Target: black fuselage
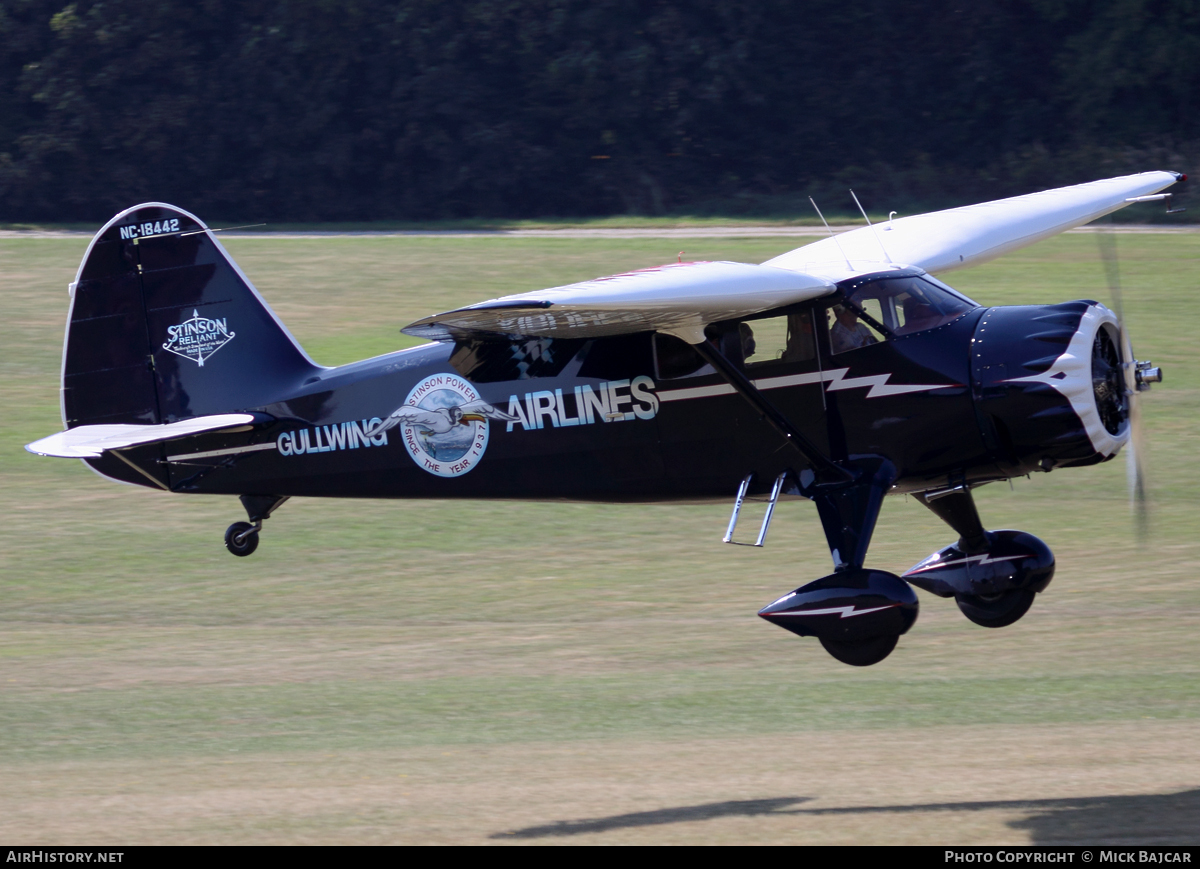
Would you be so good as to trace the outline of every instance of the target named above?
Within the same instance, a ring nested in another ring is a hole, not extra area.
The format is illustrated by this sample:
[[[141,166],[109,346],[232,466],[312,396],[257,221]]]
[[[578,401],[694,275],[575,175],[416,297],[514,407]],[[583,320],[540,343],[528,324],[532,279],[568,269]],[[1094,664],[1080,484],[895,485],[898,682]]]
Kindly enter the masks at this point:
[[[753,475],[752,493],[766,490],[779,474],[811,464],[712,368],[677,363],[682,342],[646,333],[588,340],[473,340],[427,345],[319,372],[289,395],[244,410],[260,411],[264,422],[248,431],[209,435],[127,451],[149,477],[110,457],[89,461],[104,474],[146,485],[152,476],[164,487],[179,492],[375,498],[552,498],[590,500],[729,499],[746,476]],[[1016,455],[985,411],[989,377],[973,348],[984,313],[1011,312],[1005,346],[1017,356],[1030,317],[1044,308],[971,309],[942,326],[838,353],[831,352],[827,311],[842,295],[792,309],[816,324],[815,351],[802,360],[735,361],[764,397],[833,462],[853,464],[859,456],[883,457],[898,471],[893,492],[921,491],[956,482],[1000,479],[1038,466],[1041,455]],[[399,406],[458,406],[478,399],[508,417],[457,421],[439,435],[427,426],[402,424],[368,437]],[[1046,410],[1035,395],[1023,418]],[[180,363],[180,370],[199,377],[201,369]],[[721,329],[712,332],[714,346],[722,343]]]

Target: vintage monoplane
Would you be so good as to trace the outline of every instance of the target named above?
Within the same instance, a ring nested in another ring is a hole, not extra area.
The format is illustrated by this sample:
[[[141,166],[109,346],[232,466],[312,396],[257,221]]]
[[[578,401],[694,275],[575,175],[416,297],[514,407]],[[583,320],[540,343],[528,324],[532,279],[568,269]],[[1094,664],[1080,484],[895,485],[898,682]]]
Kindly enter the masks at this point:
[[[885,659],[918,616],[916,587],[954,600],[979,625],[1002,627],[1018,620],[1053,577],[1054,557],[1042,540],[1022,531],[985,531],[971,489],[1000,479],[1109,461],[1130,439],[1134,397],[1162,374],[1133,356],[1123,325],[1112,310],[1094,301],[1015,307],[982,307],[933,276],[980,263],[1138,202],[1168,198],[1161,191],[1185,177],[1173,172],[1148,172],[869,225],[812,243],[761,264],[687,261],[488,301],[421,319],[402,330],[431,343],[330,369],[311,361],[203,222],[162,202],[142,204],[118,214],[92,239],[71,289],[61,382],[62,431],[27,446],[35,454],[80,458],[103,477],[174,492],[239,495],[250,520],[230,525],[224,541],[235,556],[255,552],[263,522],[289,497],[576,499],[604,501],[735,500],[725,541],[732,543],[739,511],[748,496],[767,500],[758,546],[781,497],[815,501],[835,571],[768,604],[759,615],[801,636],[815,636],[838,661],[864,666]],[[910,493],[952,528],[959,538],[899,576],[863,566],[884,495]]]

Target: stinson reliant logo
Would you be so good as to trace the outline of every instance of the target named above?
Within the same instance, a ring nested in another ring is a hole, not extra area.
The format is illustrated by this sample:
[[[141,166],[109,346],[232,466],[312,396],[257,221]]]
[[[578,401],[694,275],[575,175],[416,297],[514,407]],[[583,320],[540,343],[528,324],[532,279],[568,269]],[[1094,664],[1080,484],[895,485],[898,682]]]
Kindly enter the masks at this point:
[[[191,318],[177,325],[168,327],[169,340],[162,345],[163,349],[197,362],[200,367],[218,350],[234,338],[236,333],[229,331],[225,318],[217,319],[201,317],[195,309]]]

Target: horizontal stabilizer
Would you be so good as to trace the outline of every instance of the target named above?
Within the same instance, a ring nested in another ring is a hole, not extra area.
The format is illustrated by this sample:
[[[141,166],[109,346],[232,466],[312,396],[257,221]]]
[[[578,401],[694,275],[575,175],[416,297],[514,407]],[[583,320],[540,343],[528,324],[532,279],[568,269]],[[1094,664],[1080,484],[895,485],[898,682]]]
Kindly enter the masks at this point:
[[[203,416],[163,425],[116,424],[100,425],[84,425],[55,434],[26,445],[26,450],[39,455],[72,458],[99,458],[104,451],[175,440],[203,433],[239,428],[264,421],[266,414],[231,413]]]
[[[703,327],[714,322],[737,318],[833,293],[834,285],[825,279],[769,266],[727,262],[698,262],[666,265],[544,290],[503,297],[419,320],[402,330],[407,334],[439,341],[453,340],[460,335],[480,334],[584,338],[655,330],[677,335],[693,344],[703,342]]]
[[[934,274],[975,265],[1097,219],[1134,202],[1148,200],[1153,194],[1176,183],[1182,176],[1174,172],[1158,171],[1113,178],[948,210],[901,218],[846,232],[797,249],[768,261],[764,265],[840,280],[851,275],[874,271],[895,264],[915,266]]]

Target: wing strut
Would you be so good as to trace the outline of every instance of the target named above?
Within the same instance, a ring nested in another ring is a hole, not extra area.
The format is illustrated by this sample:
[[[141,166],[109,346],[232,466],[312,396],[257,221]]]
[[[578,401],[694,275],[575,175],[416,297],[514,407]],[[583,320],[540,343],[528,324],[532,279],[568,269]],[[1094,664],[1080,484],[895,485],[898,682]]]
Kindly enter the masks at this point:
[[[856,481],[858,474],[836,464],[820,452],[815,445],[801,434],[780,411],[771,404],[751,382],[712,342],[705,341],[691,346],[707,362],[771,425],[811,464],[818,485],[829,486],[844,485]]]

